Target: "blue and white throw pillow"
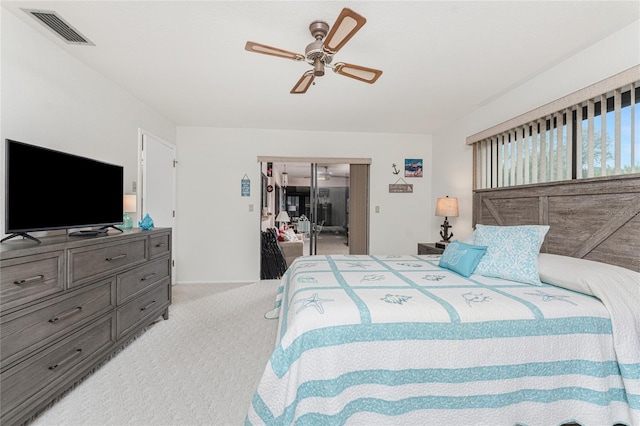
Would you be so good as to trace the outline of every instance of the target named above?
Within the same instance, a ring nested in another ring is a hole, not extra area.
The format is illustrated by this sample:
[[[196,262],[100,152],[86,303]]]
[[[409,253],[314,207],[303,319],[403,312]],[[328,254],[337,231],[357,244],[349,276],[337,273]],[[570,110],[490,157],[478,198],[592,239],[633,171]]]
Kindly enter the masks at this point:
[[[500,278],[541,286],[538,265],[538,256],[540,248],[549,229],[547,225],[497,226],[477,225],[475,233],[475,244],[487,247],[487,251],[476,268],[475,273],[481,275]]]
[[[457,241],[452,241],[447,246],[439,261],[439,266],[453,271],[465,277],[469,277],[474,271],[484,255],[486,253],[487,247],[467,244]]]

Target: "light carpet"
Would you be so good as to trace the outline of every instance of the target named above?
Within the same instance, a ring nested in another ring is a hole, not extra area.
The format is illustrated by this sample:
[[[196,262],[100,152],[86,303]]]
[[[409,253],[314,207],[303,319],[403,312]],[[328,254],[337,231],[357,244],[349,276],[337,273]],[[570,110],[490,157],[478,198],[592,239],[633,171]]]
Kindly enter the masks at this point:
[[[142,335],[33,421],[31,425],[242,425],[252,397],[275,344],[277,321],[264,319],[264,313],[273,308],[279,280],[268,280],[250,284],[193,284],[173,286],[173,303],[170,308],[170,319],[158,321]]]

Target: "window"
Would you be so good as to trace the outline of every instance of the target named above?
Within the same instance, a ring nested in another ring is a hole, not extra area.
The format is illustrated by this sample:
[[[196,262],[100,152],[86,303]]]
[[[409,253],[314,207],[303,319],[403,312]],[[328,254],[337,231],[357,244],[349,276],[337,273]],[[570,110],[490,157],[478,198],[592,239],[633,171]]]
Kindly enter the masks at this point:
[[[640,101],[640,65],[552,103],[468,138],[466,143],[474,145],[474,189],[495,188],[529,184],[635,173],[640,173],[640,116],[637,105]],[[627,83],[611,89],[612,84],[621,84],[625,79]]]

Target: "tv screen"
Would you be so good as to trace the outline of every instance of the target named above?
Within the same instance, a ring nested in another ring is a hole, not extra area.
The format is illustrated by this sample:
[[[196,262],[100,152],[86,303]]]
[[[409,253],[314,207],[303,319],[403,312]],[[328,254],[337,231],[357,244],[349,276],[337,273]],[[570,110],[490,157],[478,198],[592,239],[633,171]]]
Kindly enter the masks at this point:
[[[123,167],[98,161],[92,159],[6,139],[6,147],[5,230],[7,234],[59,229],[114,225],[123,223]]]

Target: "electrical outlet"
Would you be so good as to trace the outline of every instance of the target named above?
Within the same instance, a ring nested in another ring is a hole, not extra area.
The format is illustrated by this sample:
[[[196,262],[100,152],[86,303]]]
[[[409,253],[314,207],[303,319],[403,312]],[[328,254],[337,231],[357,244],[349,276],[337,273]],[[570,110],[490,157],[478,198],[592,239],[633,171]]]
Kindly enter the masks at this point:
[[[249,212],[253,212],[254,210],[254,206],[253,204],[249,204]]]
[[[375,213],[380,213],[380,206],[375,206]]]
[[[137,188],[137,184],[136,181],[133,181],[132,184],[132,191],[135,192],[136,192]]]

